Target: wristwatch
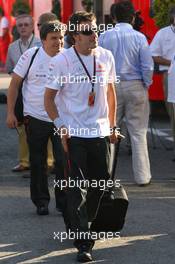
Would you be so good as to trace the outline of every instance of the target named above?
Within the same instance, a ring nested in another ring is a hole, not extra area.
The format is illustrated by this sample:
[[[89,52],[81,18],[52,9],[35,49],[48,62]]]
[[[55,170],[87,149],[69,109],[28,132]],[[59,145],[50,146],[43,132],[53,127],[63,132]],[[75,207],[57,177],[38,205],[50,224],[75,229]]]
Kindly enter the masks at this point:
[[[113,133],[120,130],[121,129],[116,126],[113,126],[111,129]]]

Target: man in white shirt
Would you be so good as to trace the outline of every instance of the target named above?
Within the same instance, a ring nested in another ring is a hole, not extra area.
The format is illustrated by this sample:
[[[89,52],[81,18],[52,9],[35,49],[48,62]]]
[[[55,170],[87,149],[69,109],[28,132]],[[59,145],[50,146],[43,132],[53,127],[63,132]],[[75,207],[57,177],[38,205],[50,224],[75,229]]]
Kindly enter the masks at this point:
[[[24,113],[26,126],[27,138],[29,148],[31,171],[31,182],[30,186],[31,194],[31,198],[37,209],[37,214],[42,215],[48,214],[48,205],[50,198],[48,187],[47,172],[47,143],[50,136],[52,142],[56,168],[56,177],[60,178],[63,174],[60,145],[59,138],[54,136],[53,131],[53,124],[46,112],[44,106],[44,95],[48,66],[51,58],[61,51],[63,45],[64,35],[62,31],[54,29],[57,21],[46,23],[41,27],[40,36],[43,45],[39,49],[33,61],[27,77],[24,81],[22,90],[23,94]],[[28,50],[22,55],[15,68],[8,92],[8,105],[7,124],[9,128],[15,128],[18,124],[16,117],[14,113],[14,108],[19,88],[22,81],[26,74],[32,58],[37,48],[35,47]]]
[[[11,74],[19,59],[24,52],[28,49],[32,47],[39,47],[41,46],[41,42],[39,38],[35,37],[33,33],[34,27],[34,22],[32,16],[31,16],[27,14],[25,14],[17,16],[16,21],[17,30],[19,34],[20,38],[9,45],[6,63],[6,69],[9,74]],[[29,169],[30,165],[29,164],[29,152],[27,143],[26,139],[26,135],[25,128],[23,124],[19,124],[18,128],[19,140],[19,163],[11,170],[14,172],[22,172]],[[41,25],[45,22],[56,20],[56,15],[52,13],[44,13],[39,17],[38,22],[38,28],[40,31]],[[48,146],[48,156],[47,160],[48,168],[52,168],[54,163],[53,158],[53,154],[51,141],[49,139]],[[23,177],[26,177],[25,173]]]
[[[158,64],[159,66],[160,71],[162,71],[164,76],[164,82],[163,86],[164,90],[165,100],[167,110],[170,117],[171,124],[172,128],[172,132],[174,140],[174,147],[173,145],[174,151],[174,156],[173,161],[175,161],[175,112],[174,112],[172,104],[169,102],[167,102],[168,90],[168,82],[167,77],[168,77],[167,73],[175,53],[175,6],[173,6],[170,10],[169,14],[170,20],[170,25],[159,30],[154,37],[150,46],[150,48],[153,58],[154,62]]]
[[[100,179],[107,181],[109,177],[110,139],[112,143],[116,142],[117,137],[115,132],[116,118],[116,99],[114,87],[115,75],[115,69],[114,60],[111,52],[99,47],[97,42],[96,21],[94,14],[83,12],[77,12],[71,16],[69,32],[75,45],[54,58],[50,61],[49,75],[45,96],[45,106],[49,116],[50,116],[62,137],[62,145],[70,160],[69,164],[71,168],[70,178],[76,185],[72,188],[69,184],[66,192],[67,196],[67,208],[69,224],[68,228],[76,234],[74,244],[78,251],[77,260],[80,262],[86,262],[92,260],[91,252],[94,242],[90,236],[88,222],[92,222],[95,215],[100,197],[102,193],[99,188],[98,184]],[[85,180],[89,181],[94,180],[97,182],[97,188],[79,185],[78,182]],[[110,127],[113,132],[110,134]],[[79,235],[84,233],[84,237]]]

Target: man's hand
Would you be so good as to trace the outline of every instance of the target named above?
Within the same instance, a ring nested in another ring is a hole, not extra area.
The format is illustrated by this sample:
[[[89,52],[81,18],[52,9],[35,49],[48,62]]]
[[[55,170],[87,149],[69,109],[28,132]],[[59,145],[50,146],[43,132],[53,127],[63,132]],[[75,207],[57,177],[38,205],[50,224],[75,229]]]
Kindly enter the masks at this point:
[[[18,122],[16,116],[13,114],[8,114],[7,116],[6,123],[9,128],[16,128],[18,126]]]
[[[118,135],[116,131],[113,131],[110,135],[110,143],[114,144],[117,143],[118,139]]]
[[[10,128],[14,128],[18,126],[19,124],[14,113],[15,106],[18,95],[19,90],[21,86],[23,79],[18,75],[14,73],[13,73],[9,88],[8,87],[7,100],[7,117],[6,122],[8,127]]]
[[[118,140],[120,140],[126,137],[122,135],[119,130],[115,129],[111,131],[113,132],[111,133],[110,134],[110,143],[114,144],[118,142]]]

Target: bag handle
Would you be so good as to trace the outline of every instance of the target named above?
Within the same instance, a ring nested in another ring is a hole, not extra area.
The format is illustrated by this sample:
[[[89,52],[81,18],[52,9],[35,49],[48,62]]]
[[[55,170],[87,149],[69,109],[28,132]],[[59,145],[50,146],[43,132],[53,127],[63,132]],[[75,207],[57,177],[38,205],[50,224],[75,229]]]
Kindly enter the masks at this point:
[[[121,139],[120,137],[119,137],[117,142],[114,147],[114,157],[112,167],[111,175],[110,179],[113,181],[114,181],[116,169],[118,158],[119,150]]]

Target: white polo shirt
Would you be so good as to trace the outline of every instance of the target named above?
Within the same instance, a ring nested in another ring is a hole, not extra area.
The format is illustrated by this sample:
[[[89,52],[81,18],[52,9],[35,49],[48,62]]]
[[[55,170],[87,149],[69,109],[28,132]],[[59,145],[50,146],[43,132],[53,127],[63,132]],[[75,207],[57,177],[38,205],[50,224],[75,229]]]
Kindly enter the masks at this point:
[[[168,94],[167,101],[173,103],[175,103],[175,55],[174,53],[174,57],[171,63],[171,65],[168,72]]]
[[[42,47],[41,46],[35,58],[29,71],[27,79],[24,81],[23,86],[22,92],[23,94],[24,112],[24,116],[29,115],[40,120],[51,122],[51,120],[48,116],[46,110],[45,112],[44,103],[44,96],[47,77],[47,75],[49,63],[52,57],[51,57],[46,53]],[[37,48],[38,47],[36,47],[29,49],[23,53],[13,71],[21,77],[24,78],[25,75],[28,69],[31,59]]]
[[[51,89],[58,90],[58,92],[55,101],[57,105],[60,116],[69,130],[69,134],[72,136],[76,136],[86,138],[104,137],[109,135],[109,126],[108,113],[109,111],[107,101],[107,91],[108,83],[113,83],[115,80],[115,68],[114,59],[112,53],[109,51],[100,47],[93,50],[96,57],[96,75],[94,88],[95,96],[95,101],[94,106],[89,106],[88,103],[89,93],[91,92],[92,86],[88,79],[87,75],[73,48],[72,47],[51,59],[49,70],[48,82],[47,82],[46,86]],[[89,55],[87,56],[81,55],[80,56],[89,72],[91,76],[93,76],[94,60],[94,55]]]
[[[171,60],[172,60],[175,53],[175,29],[172,28],[172,26],[168,26],[164,28],[163,28],[158,31],[154,37],[150,46],[150,51],[151,49],[152,56],[161,56],[166,59]],[[168,70],[169,67],[168,66],[160,65],[160,69],[161,71],[166,70]]]

